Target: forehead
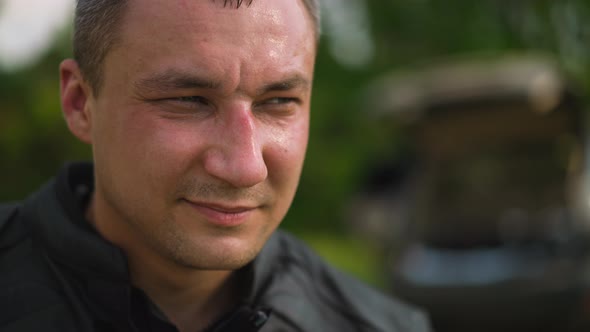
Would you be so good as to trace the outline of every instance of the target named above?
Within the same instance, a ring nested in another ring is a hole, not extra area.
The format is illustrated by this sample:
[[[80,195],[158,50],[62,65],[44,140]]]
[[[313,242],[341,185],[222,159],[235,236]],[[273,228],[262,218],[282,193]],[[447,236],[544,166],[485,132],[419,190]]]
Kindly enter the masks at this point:
[[[243,4],[239,9],[234,6],[224,6],[223,0],[131,0],[121,21],[118,41],[106,58],[106,67],[117,61],[127,72],[133,72],[136,67],[142,70],[161,70],[172,65],[181,70],[192,68],[208,68],[222,76],[236,67],[244,72],[263,74],[282,67],[287,70],[290,65],[296,66],[302,58],[311,59],[304,61],[311,62],[315,59],[316,46],[313,24],[301,0],[254,0],[250,6]]]
[[[131,0],[122,21],[118,41],[105,59],[105,83],[113,91],[119,91],[147,77],[172,72],[183,73],[189,76],[204,78],[212,82],[221,82],[220,89],[226,92],[235,91],[254,91],[262,85],[296,76],[312,81],[316,47],[313,24],[302,2],[297,0],[254,0],[251,6],[223,7],[223,0],[214,1],[210,0]]]
[[[235,32],[231,34],[237,38],[241,35],[262,35],[268,38],[279,38],[289,33],[293,36],[313,33],[313,23],[302,0],[254,0],[249,6],[247,0],[237,9],[234,1],[230,1],[226,7],[224,0],[131,0],[121,23],[123,34],[132,34],[134,38],[149,38],[157,34],[169,33],[169,38],[198,34],[212,38],[219,32],[223,30]]]

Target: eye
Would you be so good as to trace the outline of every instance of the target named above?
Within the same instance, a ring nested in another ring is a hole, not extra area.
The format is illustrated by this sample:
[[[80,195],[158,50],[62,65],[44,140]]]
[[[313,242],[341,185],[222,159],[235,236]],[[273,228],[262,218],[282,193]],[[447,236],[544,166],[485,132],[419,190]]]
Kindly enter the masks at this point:
[[[163,99],[161,100],[163,105],[174,110],[187,112],[204,111],[210,111],[213,105],[210,100],[204,97],[200,96],[190,96],[182,96]]]
[[[299,104],[299,100],[298,98],[288,97],[276,97],[265,100],[263,103],[265,104],[274,105],[280,105],[294,103]]]
[[[259,115],[268,117],[273,118],[281,118],[291,116],[297,114],[301,107],[302,103],[302,99],[297,97],[286,97],[273,97],[262,99],[257,103],[255,103],[254,108]]]
[[[173,101],[190,104],[191,103],[197,103],[205,105],[209,105],[209,101],[205,98],[201,96],[181,96],[183,97],[171,98],[172,102]]]
[[[181,96],[161,98],[153,100],[152,103],[157,106],[157,109],[164,114],[175,116],[206,117],[213,113],[215,109],[213,103],[208,98],[196,95],[179,95]]]

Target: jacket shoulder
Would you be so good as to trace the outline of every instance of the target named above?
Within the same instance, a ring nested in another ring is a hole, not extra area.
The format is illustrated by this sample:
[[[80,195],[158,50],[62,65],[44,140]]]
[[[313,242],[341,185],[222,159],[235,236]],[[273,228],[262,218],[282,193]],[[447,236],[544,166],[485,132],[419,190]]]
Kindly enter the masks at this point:
[[[4,227],[12,217],[16,214],[19,204],[20,203],[0,203],[0,231],[1,233]]]
[[[8,248],[12,246],[24,237],[25,233],[25,230],[16,217],[18,213],[20,205],[19,203],[0,203],[0,254]]]
[[[76,331],[71,307],[63,293],[63,289],[50,268],[44,255],[40,249],[35,246],[30,234],[21,217],[20,204],[0,204],[0,272],[0,307],[2,311],[0,318],[0,331],[12,332],[41,331]]]
[[[303,331],[357,331],[394,332],[398,331],[417,332],[431,331],[426,315],[416,308],[379,291],[340,271],[327,263],[306,245],[291,235],[280,231],[274,240],[272,251],[278,254],[275,258],[279,273],[274,275],[273,285],[265,295],[273,308],[278,308],[278,316],[282,316]]]

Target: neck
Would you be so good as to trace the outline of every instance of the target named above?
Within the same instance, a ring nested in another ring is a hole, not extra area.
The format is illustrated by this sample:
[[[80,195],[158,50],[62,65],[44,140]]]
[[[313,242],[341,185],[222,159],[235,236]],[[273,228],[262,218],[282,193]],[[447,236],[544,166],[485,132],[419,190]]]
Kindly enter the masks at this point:
[[[138,234],[131,229],[121,229],[129,226],[123,221],[118,221],[116,225],[112,222],[113,218],[99,213],[106,210],[97,208],[96,198],[93,196],[87,211],[87,218],[104,238],[121,248],[126,254],[129,266],[130,275],[133,285],[144,291],[148,296],[181,332],[203,330],[236,305],[240,295],[234,271],[221,271],[201,270],[181,265],[161,255],[150,247],[130,238],[130,234]]]

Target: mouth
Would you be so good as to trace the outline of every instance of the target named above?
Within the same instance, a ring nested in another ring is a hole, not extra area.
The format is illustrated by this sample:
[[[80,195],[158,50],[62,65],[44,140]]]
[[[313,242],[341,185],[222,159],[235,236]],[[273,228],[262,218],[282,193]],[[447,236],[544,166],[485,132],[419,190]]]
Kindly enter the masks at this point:
[[[220,227],[237,227],[247,222],[250,218],[259,208],[259,206],[251,205],[233,205],[208,202],[197,202],[185,199],[181,200],[189,206],[208,222],[213,225]]]

